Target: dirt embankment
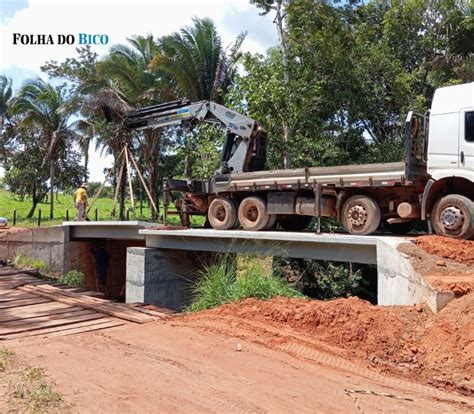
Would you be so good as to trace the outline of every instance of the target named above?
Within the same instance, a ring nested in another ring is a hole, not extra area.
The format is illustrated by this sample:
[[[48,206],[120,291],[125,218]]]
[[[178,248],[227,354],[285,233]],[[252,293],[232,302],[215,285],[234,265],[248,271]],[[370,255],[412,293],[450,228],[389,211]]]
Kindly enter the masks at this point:
[[[434,255],[461,263],[464,263],[470,265],[474,265],[474,241],[470,240],[461,240],[445,237],[433,235],[421,236],[416,239],[416,245],[428,253]]]
[[[246,300],[196,314],[183,316],[183,321],[210,330],[215,330],[273,347],[293,349],[296,343],[305,347],[322,348],[346,359],[357,361],[363,360],[383,371],[397,372],[414,380],[433,384],[441,388],[454,389],[471,396],[474,392],[474,334],[472,328],[474,324],[474,292],[453,301],[439,313],[434,315],[424,307],[378,307],[357,298],[339,299],[325,302],[300,299],[277,298],[269,301]]]
[[[433,235],[421,236],[416,239],[416,244],[410,243],[405,243],[399,246],[399,251],[408,255],[410,261],[415,270],[420,274],[435,288],[441,291],[451,291],[458,296],[462,295],[474,290],[474,241],[464,240],[459,240],[451,238]]]

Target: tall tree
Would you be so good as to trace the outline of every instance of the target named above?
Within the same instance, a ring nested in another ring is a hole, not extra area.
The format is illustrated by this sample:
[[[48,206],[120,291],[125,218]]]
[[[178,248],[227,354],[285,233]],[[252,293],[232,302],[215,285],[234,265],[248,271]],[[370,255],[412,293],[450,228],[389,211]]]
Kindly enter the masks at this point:
[[[290,0],[250,0],[250,3],[255,5],[259,8],[263,10],[262,15],[264,15],[272,11],[275,11],[275,22],[277,29],[279,39],[281,55],[283,64],[283,80],[286,90],[286,100],[287,112],[290,112],[291,104],[290,68],[290,57],[287,37],[285,29],[285,21],[287,14],[286,7],[290,2]],[[289,121],[289,118],[282,121],[284,147],[283,166],[285,169],[290,167],[290,149],[289,147],[292,135],[292,128]]]
[[[193,26],[183,28],[179,33],[175,33],[158,39],[159,52],[152,61],[150,67],[159,70],[163,77],[170,85],[176,96],[194,101],[211,99],[221,103],[236,73],[238,63],[242,55],[240,49],[246,35],[245,33],[239,34],[234,42],[226,48],[222,45],[222,41],[212,20],[208,18],[201,19],[193,18]]]
[[[72,102],[66,98],[62,88],[53,86],[39,78],[25,81],[13,103],[13,112],[17,114],[23,114],[22,123],[26,126],[33,125],[41,130],[42,134],[42,142],[46,149],[44,162],[49,162],[50,196],[50,218],[54,219],[54,198],[55,176],[55,163],[57,163],[60,145],[65,142],[71,142],[78,139],[78,135],[71,127],[68,123],[71,116],[74,112]]]

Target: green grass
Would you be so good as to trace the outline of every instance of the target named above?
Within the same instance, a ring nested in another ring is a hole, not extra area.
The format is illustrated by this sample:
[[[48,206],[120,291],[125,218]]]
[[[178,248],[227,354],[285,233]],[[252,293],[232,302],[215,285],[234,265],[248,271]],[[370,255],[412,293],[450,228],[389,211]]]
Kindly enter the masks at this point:
[[[47,265],[45,261],[40,259],[36,259],[26,256],[20,253],[14,257],[13,262],[16,267],[23,268],[32,268],[37,270],[41,273],[47,273],[49,270]]]
[[[251,297],[264,300],[279,296],[290,297],[305,297],[300,293],[291,287],[284,279],[273,275],[266,264],[256,257],[246,257],[244,261],[241,261],[237,264],[231,256],[225,255],[214,263],[204,267],[199,279],[192,288],[193,294],[193,301],[188,308],[189,311],[197,311],[214,307],[223,304]]]
[[[73,201],[72,195],[68,194],[59,194],[57,199],[55,195],[54,220],[49,220],[49,203],[38,203],[33,219],[27,219],[26,217],[32,205],[31,200],[26,198],[22,201],[8,191],[4,190],[0,190],[0,217],[4,217],[8,219],[9,225],[13,225],[13,211],[16,210],[17,219],[15,225],[23,227],[30,227],[37,226],[39,211],[41,209],[42,220],[41,221],[41,226],[57,225],[66,220],[66,210],[69,209],[69,219],[73,220],[76,214]],[[111,217],[112,205],[112,198],[99,198],[94,205],[89,215],[90,219],[94,221],[96,207],[98,209],[98,220],[118,220],[118,216]],[[151,216],[151,210],[144,201],[142,211],[140,215],[140,202],[135,202],[136,212],[135,219],[130,211],[130,220],[139,219],[150,220]],[[193,225],[202,225],[203,221],[203,217],[193,217],[192,220]],[[169,216],[169,222],[173,224],[180,224],[178,216]],[[131,204],[129,200],[126,201],[126,209],[131,208]],[[163,206],[160,203],[160,214],[163,210]],[[90,195],[89,202],[92,202],[93,196]],[[118,214],[118,204],[116,210]]]

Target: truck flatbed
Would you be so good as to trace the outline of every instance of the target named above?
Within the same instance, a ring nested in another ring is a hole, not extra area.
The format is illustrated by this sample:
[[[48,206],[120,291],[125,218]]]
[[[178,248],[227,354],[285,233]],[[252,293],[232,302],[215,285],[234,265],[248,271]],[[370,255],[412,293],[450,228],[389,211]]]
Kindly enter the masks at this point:
[[[215,188],[218,191],[262,189],[281,188],[309,188],[317,184],[324,186],[345,187],[364,187],[406,185],[415,184],[413,180],[409,180],[405,162],[389,163],[320,167],[252,172],[232,174],[222,179],[216,179]],[[423,176],[419,176],[420,181],[425,178]]]

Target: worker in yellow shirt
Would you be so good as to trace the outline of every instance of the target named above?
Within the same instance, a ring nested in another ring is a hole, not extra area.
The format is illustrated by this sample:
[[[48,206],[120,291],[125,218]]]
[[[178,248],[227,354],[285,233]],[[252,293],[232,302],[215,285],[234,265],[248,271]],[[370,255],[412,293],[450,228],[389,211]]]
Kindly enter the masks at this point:
[[[87,205],[88,207],[87,194],[88,184],[86,183],[82,183],[80,187],[75,191],[74,196],[74,203],[77,210],[77,217],[76,215],[75,221],[84,221]]]

